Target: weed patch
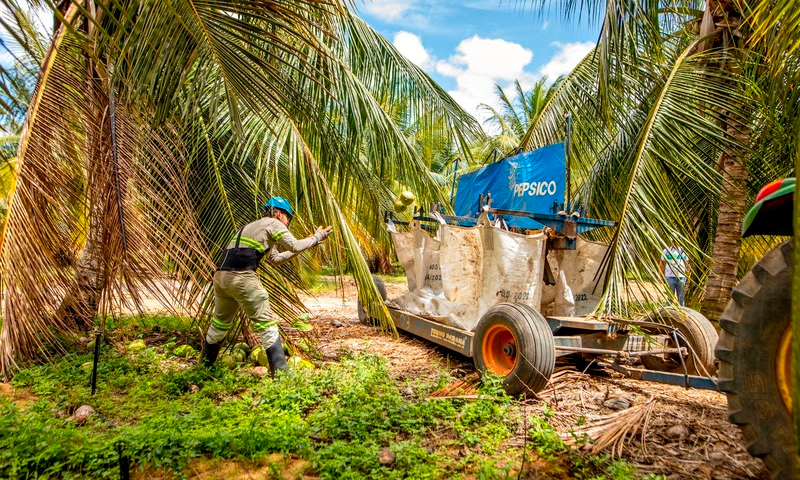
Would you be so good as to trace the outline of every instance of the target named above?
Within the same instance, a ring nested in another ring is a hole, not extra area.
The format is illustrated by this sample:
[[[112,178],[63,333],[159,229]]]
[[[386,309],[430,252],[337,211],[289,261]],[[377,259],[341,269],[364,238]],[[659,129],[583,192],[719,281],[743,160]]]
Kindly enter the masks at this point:
[[[134,468],[163,472],[176,478],[185,478],[188,464],[205,459],[255,465],[274,455],[303,459],[323,479],[412,478],[516,478],[522,451],[503,446],[521,422],[515,402],[504,393],[499,378],[485,377],[477,400],[425,400],[423,393],[439,388],[448,375],[442,371],[436,381],[414,380],[415,400],[401,394],[401,386],[391,379],[385,360],[374,356],[351,356],[323,369],[289,371],[275,379],[253,377],[247,367],[204,369],[169,354],[169,346],[151,344],[141,352],[121,354],[109,345],[104,346],[96,396],[89,395],[89,353],[67,355],[54,362],[21,370],[14,379],[14,387],[34,393],[38,398],[23,408],[0,398],[0,478],[118,478],[118,451],[129,457]],[[544,419],[531,420],[530,442],[536,454],[546,458],[564,457],[566,449]],[[600,473],[608,478],[626,478],[630,464],[577,458],[575,467],[568,466],[577,479]],[[69,420],[69,415],[82,404],[92,405],[98,413],[80,426]]]

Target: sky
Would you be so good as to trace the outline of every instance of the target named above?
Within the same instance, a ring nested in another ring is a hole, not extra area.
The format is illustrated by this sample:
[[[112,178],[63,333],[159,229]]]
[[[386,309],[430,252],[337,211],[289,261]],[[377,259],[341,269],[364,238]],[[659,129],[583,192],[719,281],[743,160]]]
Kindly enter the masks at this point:
[[[514,80],[519,80],[524,89],[530,88],[543,75],[551,80],[570,71],[590,50],[596,42],[599,29],[599,22],[571,20],[567,22],[558,11],[541,11],[529,1],[501,0],[366,0],[356,6],[360,16],[435,80],[468,112],[483,121],[488,115],[478,110],[478,105],[484,103],[497,106],[494,84],[500,84],[510,95]]]
[[[488,115],[477,107],[482,103],[498,107],[494,84],[500,84],[508,94],[512,94],[513,82],[518,79],[526,90],[544,75],[552,81],[558,76],[569,72],[589,51],[597,40],[599,21],[565,20],[558,9],[539,10],[537,0],[357,0],[354,5],[360,16],[397,47],[400,52],[418,65],[443,87],[469,113],[484,121]],[[45,9],[32,9],[38,28],[49,33],[52,29],[52,14]],[[10,64],[14,59],[5,49],[0,49],[0,64]],[[4,8],[0,8],[0,14],[7,14]]]

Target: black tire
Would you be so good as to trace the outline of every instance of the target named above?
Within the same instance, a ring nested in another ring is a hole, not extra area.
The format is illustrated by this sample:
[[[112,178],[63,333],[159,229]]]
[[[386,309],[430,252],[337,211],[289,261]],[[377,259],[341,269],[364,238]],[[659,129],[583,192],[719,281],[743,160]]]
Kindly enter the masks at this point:
[[[709,320],[697,311],[684,307],[668,307],[648,314],[644,321],[659,323],[675,327],[688,341],[697,356],[697,360],[691,353],[683,358],[688,375],[712,375],[716,373],[716,364],[714,350],[718,340],[718,333]],[[684,366],[677,354],[666,356],[662,355],[642,356],[641,360],[646,369],[672,373],[684,373]],[[670,340],[668,344],[672,347],[676,346],[674,340]]]
[[[358,298],[357,305],[358,316],[360,323],[370,326],[374,326],[375,324],[372,319],[367,313],[363,307],[360,299]],[[380,277],[373,275],[372,278],[380,294],[381,298],[384,302],[387,300],[387,294],[385,284],[383,280]]]
[[[780,341],[791,327],[791,259],[793,247],[790,239],[766,254],[743,279],[735,289],[720,321],[722,332],[716,351],[720,364],[719,386],[727,395],[730,421],[739,426],[746,440],[748,452],[752,455],[763,459],[773,478],[788,479],[800,466],[792,467],[792,455],[796,450],[793,429],[793,418],[780,393],[777,363]]]
[[[476,369],[481,372],[489,370],[504,376],[503,385],[506,392],[511,395],[540,392],[547,384],[555,366],[555,348],[554,339],[548,323],[540,313],[525,305],[513,303],[500,303],[490,308],[483,316],[477,325],[473,339],[473,355]],[[491,331],[498,329],[493,326],[500,326],[513,334],[514,344],[514,356],[513,365],[507,373],[491,368],[492,359],[487,357],[485,348],[489,339],[494,338],[493,334],[486,335]]]

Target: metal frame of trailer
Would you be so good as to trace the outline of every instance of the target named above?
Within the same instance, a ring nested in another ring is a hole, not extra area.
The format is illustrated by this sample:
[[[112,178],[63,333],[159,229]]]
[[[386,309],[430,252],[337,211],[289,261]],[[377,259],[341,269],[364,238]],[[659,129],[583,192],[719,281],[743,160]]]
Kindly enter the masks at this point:
[[[710,376],[690,375],[684,357],[698,359],[697,354],[685,336],[674,326],[651,322],[616,319],[610,321],[594,320],[582,317],[549,316],[544,318],[552,332],[556,358],[571,355],[580,355],[593,358],[612,357],[614,362],[602,364],[632,379],[710,390],[719,390],[716,381]],[[491,195],[481,196],[479,203],[483,211],[493,215],[495,219],[502,221],[503,216],[514,216],[532,219],[544,225],[549,231],[547,250],[576,249],[577,235],[592,229],[607,226],[615,226],[616,222],[581,217],[582,207],[570,215],[564,212],[571,209],[570,205],[553,205],[552,213],[546,214],[491,208]],[[449,326],[399,309],[386,302],[396,327],[400,330],[420,337],[467,357],[474,358],[476,353],[474,338],[476,333]],[[676,373],[627,367],[622,364],[623,360],[630,358],[672,354],[679,358],[683,373]],[[437,227],[425,223],[438,224],[444,223],[464,226],[476,225],[478,217],[444,215],[438,205],[432,205],[430,217],[421,209],[415,210],[413,218],[427,231],[435,231]],[[387,224],[406,225],[410,223],[396,220],[391,212],[386,212],[384,219]],[[630,330],[657,332],[650,334],[631,334]],[[668,342],[674,342],[675,347],[669,347]]]
[[[702,376],[670,373],[624,367],[620,362],[623,358],[672,353],[684,355],[688,354],[687,347],[675,348],[652,348],[664,344],[668,335],[650,335],[649,339],[643,335],[609,334],[609,330],[615,326],[607,322],[585,319],[581,317],[545,317],[553,333],[557,358],[576,353],[597,356],[614,356],[614,362],[608,366],[629,378],[660,383],[678,385],[694,388],[719,391],[718,386],[713,379]],[[470,358],[474,357],[473,332],[441,324],[417,315],[394,308],[389,305],[389,311],[397,328]],[[559,335],[559,332],[567,332],[567,335]]]

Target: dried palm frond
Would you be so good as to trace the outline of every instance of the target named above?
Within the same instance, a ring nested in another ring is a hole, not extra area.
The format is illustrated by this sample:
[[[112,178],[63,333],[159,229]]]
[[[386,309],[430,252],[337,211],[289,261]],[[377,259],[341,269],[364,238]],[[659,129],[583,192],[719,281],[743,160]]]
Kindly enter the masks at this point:
[[[646,435],[652,412],[656,404],[655,398],[646,403],[633,406],[625,410],[605,416],[589,416],[587,423],[563,435],[564,442],[569,445],[582,444],[581,448],[591,454],[595,454],[608,450],[613,457],[621,457],[627,440],[632,439],[639,432],[643,451],[646,453]]]
[[[206,286],[217,255],[238,227],[256,218],[268,195],[289,197],[299,214],[292,228],[298,236],[312,233],[315,225],[332,224],[336,231],[323,247],[324,256],[338,266],[349,265],[371,315],[393,328],[361,252],[363,238],[375,233],[383,206],[391,204],[391,191],[382,183],[392,178],[414,187],[422,199],[437,200],[441,194],[423,159],[390,114],[389,105],[405,101],[411,122],[423,127],[442,121],[451,127],[450,136],[459,145],[480,129],[432,80],[338,2],[260,0],[249,2],[217,0],[209,2],[116,0],[102,4],[86,0],[57,15],[61,25],[47,55],[20,142],[18,175],[7,224],[0,241],[0,272],[5,290],[5,313],[0,340],[0,373],[8,374],[18,359],[32,359],[59,345],[57,335],[90,326],[98,309],[103,313],[129,300],[135,308],[142,290],[202,322],[210,304]],[[293,289],[302,283],[297,271],[285,266],[261,272],[277,315],[287,319],[304,309]]]

